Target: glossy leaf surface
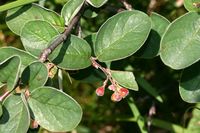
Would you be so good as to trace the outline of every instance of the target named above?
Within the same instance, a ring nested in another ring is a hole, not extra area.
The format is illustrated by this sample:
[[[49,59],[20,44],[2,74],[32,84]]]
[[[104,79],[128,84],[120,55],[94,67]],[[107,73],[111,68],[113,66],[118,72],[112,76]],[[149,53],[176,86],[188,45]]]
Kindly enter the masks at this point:
[[[97,8],[100,7],[105,4],[108,0],[86,0],[89,4]]]
[[[4,84],[7,84],[7,91],[12,91],[10,90],[14,89],[14,87],[18,79],[20,70],[21,62],[19,56],[14,56],[10,58],[1,63],[0,64],[0,82]]]
[[[26,105],[24,96],[16,95],[12,95],[7,98],[6,99],[3,103],[3,114],[1,118],[0,119],[0,132],[3,133],[26,133],[28,130],[30,122],[30,117],[27,105]]]
[[[21,61],[21,66],[22,64],[21,69],[22,69],[24,68],[32,62],[37,60],[38,59],[28,53],[22,50],[12,47],[1,47],[0,50],[1,55],[0,58],[0,62],[1,62],[14,55],[16,55],[20,57]]]
[[[115,15],[106,21],[99,30],[97,34],[96,41],[94,49],[95,50],[95,54],[99,61],[103,62],[110,61],[118,60],[129,56],[136,52],[139,48],[143,45],[147,38],[151,28],[151,21],[149,17],[145,14],[142,12],[135,10],[133,11],[124,11]]]
[[[30,107],[33,112],[35,119],[41,126],[53,132],[62,132],[69,131],[73,129],[77,126],[81,119],[82,115],[82,111],[80,106],[76,101],[66,94],[58,90],[51,87],[41,87],[36,89],[31,93],[31,94],[28,100]]]
[[[160,55],[163,62],[167,65],[174,69],[182,69],[187,67],[198,61],[200,58],[200,51],[199,53],[200,45],[200,29],[200,16],[198,13],[194,12],[190,12],[186,14],[177,19],[173,22],[170,25],[162,38],[161,43],[161,51]]]
[[[69,23],[74,17],[78,12],[82,6],[84,2],[84,0],[68,0],[64,6],[63,7],[61,12],[61,16],[65,19],[65,25],[68,25]]]
[[[182,74],[181,80],[179,86],[179,91],[181,96],[184,101],[191,103],[195,103],[200,102],[200,62],[199,62],[185,69]]]
[[[33,63],[26,67],[22,74],[21,79],[22,84],[31,91],[32,91],[37,88],[43,86],[46,82],[48,78],[48,72],[47,68],[43,63],[39,62],[33,62]]]
[[[147,40],[143,46],[141,48],[136,55],[137,56],[144,58],[152,58],[158,55],[160,51],[160,42],[161,38],[165,31],[167,27],[170,23],[167,19],[162,16],[158,14],[153,12],[150,17],[152,22],[152,28],[149,36]]]
[[[112,69],[111,73],[112,77],[121,85],[126,88],[129,89],[133,90],[138,91],[138,86],[135,80],[135,78],[132,72],[120,71],[113,71]]]
[[[25,24],[29,21],[38,20],[43,20],[48,22],[54,26],[58,30],[62,32],[63,30],[64,32],[64,22],[63,18],[51,10],[49,10],[40,6],[36,4],[29,4],[31,5],[27,5],[20,7],[19,7],[9,10],[8,11],[6,19],[6,22],[8,26],[15,34],[20,35],[21,31],[21,30]]]
[[[32,54],[38,57],[39,57],[43,49],[47,48],[47,47],[49,43],[55,36],[59,34],[57,30],[49,23],[45,21],[37,20],[33,21],[30,21],[25,24],[23,28],[20,37],[21,35],[21,38],[23,45],[27,51],[28,51]]]

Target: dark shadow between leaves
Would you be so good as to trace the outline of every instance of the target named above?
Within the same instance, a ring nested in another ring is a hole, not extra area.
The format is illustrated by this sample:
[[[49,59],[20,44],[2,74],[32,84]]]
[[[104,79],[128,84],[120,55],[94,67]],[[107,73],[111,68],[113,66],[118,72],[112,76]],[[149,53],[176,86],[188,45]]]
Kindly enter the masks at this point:
[[[32,7],[31,3],[30,5],[27,5],[20,8],[15,12],[9,16],[6,17],[6,21],[9,21],[17,17],[23,13],[24,12],[28,10]]]
[[[180,87],[181,85],[185,90],[190,91],[195,91],[200,89],[200,81],[197,79],[200,79],[200,61],[187,68],[183,71],[183,75],[182,75]]]
[[[9,113],[5,106],[4,105],[2,106],[3,114],[0,118],[0,124],[5,124],[7,121],[8,123],[8,121],[10,117]]]
[[[54,58],[52,62],[57,65],[61,63],[63,60],[66,52],[68,48],[71,43],[71,38],[69,35],[67,40],[63,42],[62,47],[61,47],[59,52],[57,56],[57,57]]]
[[[27,87],[29,84],[29,82],[28,82],[30,79],[30,67],[29,67],[25,68],[25,69],[22,74],[21,78],[21,82],[20,87],[23,88]]]
[[[137,56],[143,58],[152,58],[158,55],[160,47],[160,43],[161,37],[158,32],[152,29],[150,33],[148,38],[143,46],[136,52],[135,56]]]

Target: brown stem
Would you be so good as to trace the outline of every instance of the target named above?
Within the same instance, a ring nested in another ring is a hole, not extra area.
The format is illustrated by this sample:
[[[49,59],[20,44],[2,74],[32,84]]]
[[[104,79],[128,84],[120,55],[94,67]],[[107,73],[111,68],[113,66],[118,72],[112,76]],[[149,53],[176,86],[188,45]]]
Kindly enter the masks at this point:
[[[111,72],[110,74],[110,69],[107,69],[103,67],[98,63],[96,62],[96,58],[92,57],[90,59],[92,63],[92,67],[93,65],[97,70],[99,68],[106,76],[115,87],[117,87],[117,85],[113,78],[112,77]]]
[[[66,28],[64,32],[57,38],[45,49],[44,49],[39,58],[39,59],[41,62],[45,62],[50,54],[53,52],[58,45],[65,41],[71,32],[73,28],[78,22],[81,16],[81,13],[83,9],[83,6],[82,8],[72,20]]]
[[[156,9],[157,5],[157,0],[150,0],[150,2],[147,10],[147,14],[149,14],[149,15]]]
[[[132,5],[127,2],[127,0],[119,0],[124,6],[126,9],[132,11],[130,10],[134,10],[133,9]]]

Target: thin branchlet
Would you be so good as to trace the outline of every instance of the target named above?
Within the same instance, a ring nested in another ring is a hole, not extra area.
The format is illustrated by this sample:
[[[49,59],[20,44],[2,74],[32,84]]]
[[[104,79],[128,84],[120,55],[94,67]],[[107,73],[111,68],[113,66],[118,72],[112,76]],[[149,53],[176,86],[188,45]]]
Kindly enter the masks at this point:
[[[66,40],[71,32],[73,28],[78,22],[81,16],[81,11],[82,13],[83,7],[72,20],[66,28],[64,32],[57,37],[47,48],[43,50],[39,58],[39,59],[41,62],[45,62],[50,54],[56,49],[56,47]]]

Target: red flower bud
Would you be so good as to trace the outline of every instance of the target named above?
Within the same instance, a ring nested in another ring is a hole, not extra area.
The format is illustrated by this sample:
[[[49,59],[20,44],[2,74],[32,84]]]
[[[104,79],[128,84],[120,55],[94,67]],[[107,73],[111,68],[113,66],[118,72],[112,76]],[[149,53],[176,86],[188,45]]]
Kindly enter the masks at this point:
[[[122,99],[121,95],[117,92],[114,92],[111,96],[111,100],[114,102],[118,102]]]
[[[108,89],[114,91],[116,90],[115,86],[112,84],[108,86]]]
[[[103,96],[104,94],[104,90],[106,89],[102,86],[96,89],[96,94],[99,96]]]
[[[120,88],[119,93],[122,98],[124,98],[129,94],[129,90],[125,88]]]

